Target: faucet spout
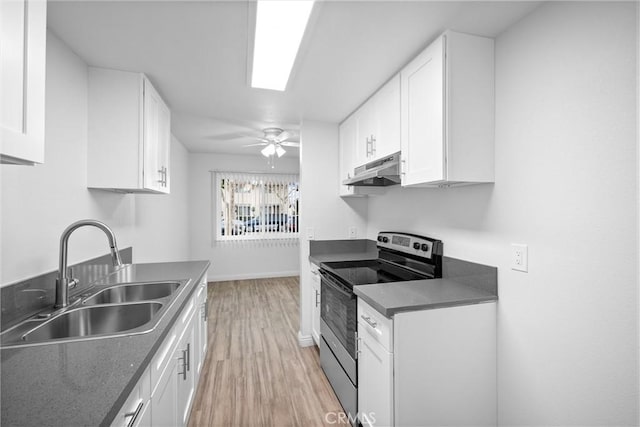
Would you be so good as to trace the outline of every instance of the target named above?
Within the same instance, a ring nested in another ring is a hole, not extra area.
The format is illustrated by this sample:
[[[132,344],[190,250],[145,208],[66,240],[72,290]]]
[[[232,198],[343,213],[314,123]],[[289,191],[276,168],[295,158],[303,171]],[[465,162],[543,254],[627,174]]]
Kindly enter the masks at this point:
[[[75,222],[66,228],[63,232],[60,239],[60,252],[58,276],[56,282],[56,293],[55,308],[62,308],[68,306],[69,302],[69,294],[68,290],[70,285],[74,285],[76,280],[70,277],[68,270],[68,260],[67,256],[68,250],[68,241],[71,234],[77,229],[84,226],[93,226],[103,231],[106,235],[108,239],[113,265],[116,266],[122,265],[122,261],[118,250],[115,235],[111,229],[105,224],[99,221],[87,219]]]

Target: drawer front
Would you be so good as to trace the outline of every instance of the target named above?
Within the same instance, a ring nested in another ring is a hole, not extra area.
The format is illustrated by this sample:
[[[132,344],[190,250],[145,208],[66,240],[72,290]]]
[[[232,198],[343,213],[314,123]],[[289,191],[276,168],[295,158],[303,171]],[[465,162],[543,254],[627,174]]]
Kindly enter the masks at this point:
[[[167,336],[154,357],[150,368],[151,372],[151,383],[153,386],[152,394],[154,394],[162,374],[173,359],[174,352],[178,342],[178,336],[177,334],[178,330],[175,326]]]
[[[381,344],[388,352],[393,352],[393,320],[386,317],[373,308],[361,299],[358,297],[358,333],[361,337],[365,332],[373,339]]]

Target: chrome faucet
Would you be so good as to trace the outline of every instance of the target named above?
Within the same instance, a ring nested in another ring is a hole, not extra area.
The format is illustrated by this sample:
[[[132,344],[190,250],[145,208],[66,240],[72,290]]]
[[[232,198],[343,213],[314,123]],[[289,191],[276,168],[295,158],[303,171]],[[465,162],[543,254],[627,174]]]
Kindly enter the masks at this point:
[[[102,230],[107,236],[109,243],[112,260],[114,266],[119,266],[123,264],[117,247],[115,235],[111,229],[105,224],[96,220],[80,220],[67,227],[63,232],[60,239],[60,253],[58,277],[56,281],[56,289],[55,308],[62,308],[69,305],[69,287],[77,286],[78,280],[70,277],[68,271],[68,261],[67,257],[68,241],[72,232],[81,227],[86,226],[93,226]]]

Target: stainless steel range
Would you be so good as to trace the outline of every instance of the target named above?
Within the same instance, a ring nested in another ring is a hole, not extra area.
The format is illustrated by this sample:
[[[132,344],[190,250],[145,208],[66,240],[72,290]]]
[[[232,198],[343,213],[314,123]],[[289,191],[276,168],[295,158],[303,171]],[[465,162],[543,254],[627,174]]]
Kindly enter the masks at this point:
[[[356,297],[353,291],[354,286],[363,286],[373,284],[438,278],[442,277],[442,241],[431,238],[398,232],[380,232],[377,238],[378,258],[374,259],[353,261],[327,262],[320,264],[321,284],[321,329],[320,351],[321,365],[335,392],[343,408],[351,420],[355,420],[357,416],[357,390],[358,382],[356,342],[357,338],[357,306]]]

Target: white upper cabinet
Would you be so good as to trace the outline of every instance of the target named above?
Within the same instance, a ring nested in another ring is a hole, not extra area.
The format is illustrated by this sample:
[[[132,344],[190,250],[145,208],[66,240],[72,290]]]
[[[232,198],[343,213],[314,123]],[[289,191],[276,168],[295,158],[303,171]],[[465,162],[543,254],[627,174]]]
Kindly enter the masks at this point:
[[[373,97],[373,110],[375,127],[371,145],[369,161],[379,159],[397,152],[401,150],[400,137],[400,128],[401,124],[400,109],[401,90],[400,83],[400,75],[398,74],[383,86]]]
[[[357,117],[352,115],[340,125],[339,131],[340,145],[340,150],[339,167],[340,173],[339,192],[340,196],[349,196],[356,195],[356,187],[352,186],[343,185],[341,181],[352,178],[355,166],[355,154],[357,138]]]
[[[353,177],[354,169],[367,163],[400,151],[400,78],[399,74],[391,79],[375,94],[340,124],[340,196],[344,197],[353,196],[361,196],[381,193],[380,188],[374,187],[360,187],[343,185],[342,181]]]
[[[46,31],[46,17],[47,5],[45,0],[2,0],[0,4],[0,82],[0,163],[31,165],[44,162],[45,122]]]
[[[402,186],[442,186],[494,182],[494,43],[492,39],[448,31],[429,46],[401,71],[401,122]]]
[[[383,86],[357,110],[355,114],[357,123],[356,167],[400,151],[400,76],[396,75]]]
[[[88,147],[88,187],[108,190],[128,192],[169,193],[170,187],[170,111],[147,77],[140,73],[113,70],[89,67],[89,124]]]

